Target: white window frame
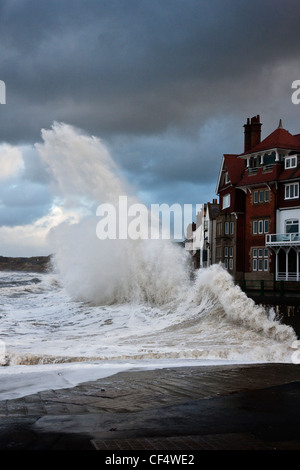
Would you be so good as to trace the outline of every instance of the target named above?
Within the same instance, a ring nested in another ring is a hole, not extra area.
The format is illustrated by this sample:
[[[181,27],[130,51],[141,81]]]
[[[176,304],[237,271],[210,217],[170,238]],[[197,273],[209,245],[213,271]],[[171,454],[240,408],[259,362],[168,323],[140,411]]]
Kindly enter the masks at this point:
[[[285,157],[285,169],[288,169],[297,167],[297,155],[291,155],[293,156]]]
[[[264,197],[265,201],[265,202],[269,202],[270,198],[269,200],[270,197],[268,188],[266,191],[265,189],[265,199]]]
[[[269,253],[268,249],[262,247],[258,247],[256,248],[252,248],[252,271],[257,271],[261,272],[263,271],[268,272],[269,270]]]
[[[285,200],[294,199],[298,199],[299,197],[299,182],[295,182],[297,183],[293,183],[285,184]]]
[[[288,219],[286,220],[285,221],[285,233],[289,234],[290,233],[299,233],[299,219]],[[297,231],[293,232],[287,231],[287,226],[297,226]]]
[[[264,221],[264,232],[265,234],[269,233],[269,221],[270,220],[266,219]]]
[[[230,193],[228,193],[224,195],[222,199],[222,209],[226,209],[226,208],[230,207],[231,202],[230,201],[231,197],[230,199]]]
[[[252,231],[254,235],[258,234],[258,222],[259,221],[255,220],[253,222],[253,231]]]

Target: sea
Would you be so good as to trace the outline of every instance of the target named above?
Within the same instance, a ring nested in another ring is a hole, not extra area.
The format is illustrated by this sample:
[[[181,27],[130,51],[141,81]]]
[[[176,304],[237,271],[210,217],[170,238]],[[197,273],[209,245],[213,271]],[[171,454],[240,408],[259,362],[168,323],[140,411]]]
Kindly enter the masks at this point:
[[[258,305],[244,293],[221,264],[198,270],[191,275],[189,254],[177,243],[162,239],[113,239],[99,240],[96,229],[98,221],[95,203],[103,202],[116,203],[120,194],[125,194],[135,202],[137,198],[102,142],[68,125],[55,123],[51,129],[42,132],[43,142],[36,146],[41,159],[47,167],[52,186],[61,210],[72,207],[82,208],[80,218],[64,221],[52,229],[49,238],[53,262],[49,272],[40,273],[24,272],[0,272],[0,401],[17,398],[44,390],[72,387],[83,382],[110,376],[122,371],[188,366],[205,365],[292,362],[293,344],[297,338],[293,329],[276,318],[274,310]]]

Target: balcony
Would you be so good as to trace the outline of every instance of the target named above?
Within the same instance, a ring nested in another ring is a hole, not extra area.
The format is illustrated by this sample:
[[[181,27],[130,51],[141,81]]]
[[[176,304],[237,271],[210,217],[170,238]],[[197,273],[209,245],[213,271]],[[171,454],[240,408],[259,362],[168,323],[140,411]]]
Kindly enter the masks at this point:
[[[296,246],[300,246],[300,233],[288,233],[290,234],[284,233],[286,234],[267,234],[266,237],[266,246]]]
[[[299,280],[300,274],[296,272],[278,272],[276,278],[277,281],[289,281],[298,282]]]
[[[249,167],[248,170],[248,174],[251,175],[257,174],[258,170],[258,167]]]
[[[270,172],[272,172],[274,167],[274,164],[266,164],[268,165],[264,165],[262,168],[263,173]]]
[[[275,279],[278,281],[289,281],[300,282],[300,263],[299,259],[300,249],[300,232],[295,233],[275,234],[266,234],[266,246],[275,253]]]

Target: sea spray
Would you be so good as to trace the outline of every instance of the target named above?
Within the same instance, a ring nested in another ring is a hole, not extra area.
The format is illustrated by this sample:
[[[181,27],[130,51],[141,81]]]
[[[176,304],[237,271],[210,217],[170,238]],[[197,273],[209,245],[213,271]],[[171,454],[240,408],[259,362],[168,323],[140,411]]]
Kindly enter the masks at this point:
[[[91,214],[83,216],[79,224],[63,224],[52,230],[49,237],[54,254],[54,263],[67,289],[74,298],[98,305],[133,301],[148,302],[152,304],[161,304],[176,299],[180,288],[189,282],[187,259],[187,253],[169,240],[130,240],[132,239],[100,240],[96,237],[97,217]],[[77,207],[89,205],[94,211],[99,203],[117,204],[120,194],[126,193],[132,203],[137,202],[130,184],[121,177],[120,172],[103,143],[95,137],[89,137],[71,126],[64,124],[54,123],[52,130],[42,130],[43,144],[37,144],[37,149],[46,165],[53,182],[54,193],[61,198],[62,204],[69,206],[76,203]]]
[[[125,313],[118,305],[132,305],[135,312],[145,312],[142,321],[137,314],[121,321],[124,328],[128,328],[124,339],[120,331],[107,335],[99,347],[110,351],[106,357],[165,357],[219,357],[268,360],[286,358],[289,353],[288,349],[295,336],[293,329],[270,319],[265,309],[257,305],[236,286],[228,272],[219,264],[199,271],[195,280],[191,282],[187,253],[169,240],[146,240],[116,239],[99,240],[96,235],[97,217],[92,214],[85,214],[77,224],[62,224],[53,230],[50,237],[54,251],[54,262],[64,286],[74,299],[92,306],[116,306],[112,323],[117,322],[117,316]],[[102,142],[98,138],[86,136],[69,125],[55,123],[51,129],[42,133],[44,143],[36,146],[47,166],[57,195],[67,207],[75,203],[94,210],[99,203],[117,204],[120,194],[126,194],[132,202],[136,202],[133,190],[123,178]],[[123,342],[132,352],[113,352],[116,340],[121,350]]]
[[[196,281],[196,285],[200,293],[204,290],[208,290],[218,299],[224,310],[229,320],[233,321],[237,324],[241,324],[256,332],[279,341],[287,341],[292,343],[296,338],[294,330],[290,327],[286,325],[282,325],[279,321],[275,321],[268,313],[262,305],[258,305],[243,292],[239,286],[235,284],[231,275],[220,265],[213,265],[206,269],[199,271]]]

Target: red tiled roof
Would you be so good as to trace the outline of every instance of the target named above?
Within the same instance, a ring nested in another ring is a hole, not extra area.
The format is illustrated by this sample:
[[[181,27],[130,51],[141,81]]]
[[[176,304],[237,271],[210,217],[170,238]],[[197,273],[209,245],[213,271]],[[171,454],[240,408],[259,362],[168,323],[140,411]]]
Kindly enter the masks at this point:
[[[257,173],[251,173],[249,174],[248,170],[245,170],[243,176],[237,185],[237,186],[241,186],[256,185],[261,183],[265,183],[273,181],[278,180],[281,169],[280,165],[274,165],[272,171],[264,171],[262,167],[258,167],[257,169]]]
[[[281,180],[286,180],[291,179],[300,178],[300,167],[298,167],[289,169],[283,171],[279,178]]]
[[[245,168],[245,161],[236,157],[238,157],[238,155],[230,154],[224,154],[224,158],[225,166],[229,176],[229,178],[232,184],[237,184],[240,180],[243,172]]]
[[[290,134],[290,132],[283,128],[279,127],[257,145],[250,150],[240,155],[245,155],[275,148],[284,149],[296,150],[300,150],[300,134],[294,135]]]

